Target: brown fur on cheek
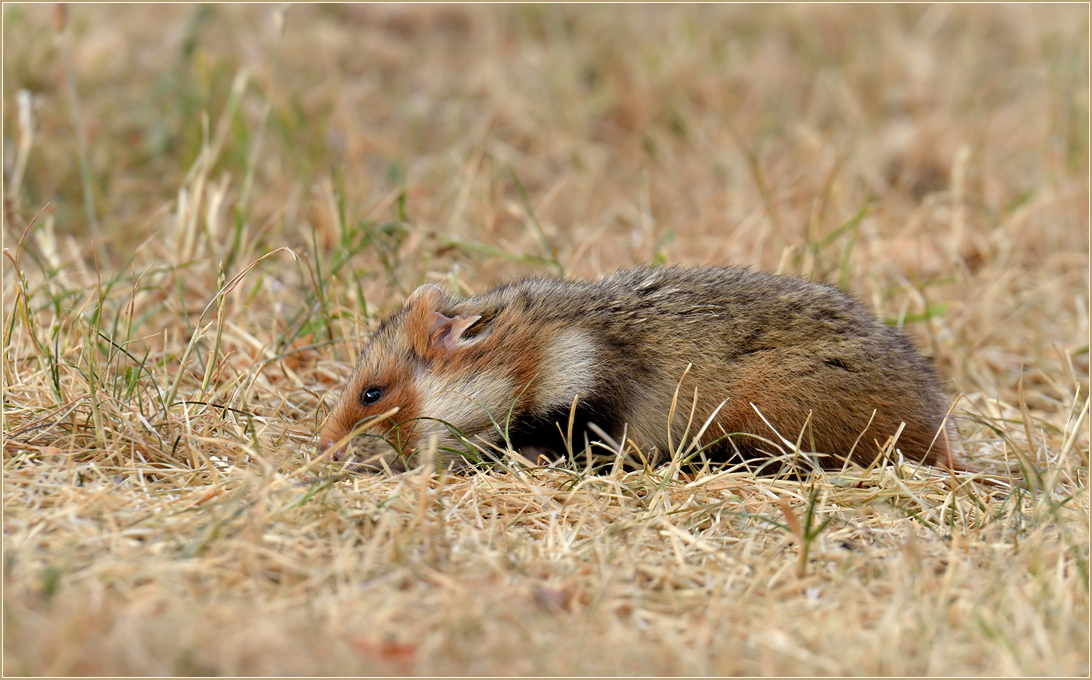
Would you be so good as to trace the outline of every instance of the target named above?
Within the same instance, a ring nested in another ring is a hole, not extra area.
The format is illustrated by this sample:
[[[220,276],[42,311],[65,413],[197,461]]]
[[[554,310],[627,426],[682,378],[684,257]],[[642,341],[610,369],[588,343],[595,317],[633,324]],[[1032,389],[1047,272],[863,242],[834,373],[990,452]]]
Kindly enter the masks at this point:
[[[405,367],[396,367],[365,377],[357,376],[353,377],[329,416],[320,438],[319,451],[324,453],[337,443],[341,442],[364,420],[372,418],[357,435],[380,433],[393,444],[407,451],[415,444],[414,427],[421,410],[421,400],[414,390],[410,370]],[[372,386],[381,387],[386,393],[376,404],[364,406],[360,401],[362,392]],[[388,418],[380,419],[375,418],[397,407],[399,411]],[[377,449],[381,452],[386,446],[363,446],[368,450]],[[358,437],[359,442],[376,441],[371,437]],[[334,452],[336,461],[341,457]]]
[[[406,451],[416,445],[417,418],[421,416],[421,398],[414,389],[412,381],[408,373],[404,376],[400,376],[400,382],[388,388],[384,397],[374,405],[369,407],[370,415],[377,415],[398,407],[399,411],[384,422],[382,427],[388,441]]]
[[[514,320],[498,319],[494,323],[491,335],[476,346],[469,347],[449,359],[441,370],[460,370],[469,374],[494,372],[498,370],[498,365],[505,367],[507,376],[512,380],[513,398],[518,395],[517,412],[522,413],[535,401],[538,390],[538,383],[547,377],[540,374],[544,351],[544,338],[556,337],[560,331],[552,328],[535,333],[524,327]]]
[[[428,334],[431,330],[431,320],[426,317],[413,335],[426,344],[421,353],[427,358],[431,373],[455,380],[471,376],[498,375],[510,381],[512,392],[506,398],[503,409],[512,406],[511,400],[518,396],[515,414],[522,414],[535,400],[539,381],[545,378],[540,374],[545,338],[554,338],[561,330],[552,328],[529,329],[516,318],[501,315],[491,321],[488,336],[448,347]],[[451,312],[463,317],[477,314],[475,309]],[[471,395],[480,398],[485,395]]]

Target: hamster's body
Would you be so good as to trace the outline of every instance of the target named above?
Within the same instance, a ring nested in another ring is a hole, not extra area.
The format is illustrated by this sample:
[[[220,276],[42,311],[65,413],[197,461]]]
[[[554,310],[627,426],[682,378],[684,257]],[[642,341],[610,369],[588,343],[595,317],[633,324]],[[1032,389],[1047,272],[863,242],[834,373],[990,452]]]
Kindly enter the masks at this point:
[[[407,455],[436,435],[448,461],[458,463],[465,447],[444,422],[474,441],[478,434],[502,446],[504,439],[493,422],[506,429],[513,447],[562,450],[574,396],[577,400],[573,449],[600,438],[584,428],[590,420],[617,441],[623,434],[645,454],[665,460],[678,448],[690,421],[687,445],[713,413],[717,413],[700,440],[710,459],[771,457],[780,453],[769,441],[785,446],[774,430],[795,443],[804,429],[801,450],[823,453],[823,465],[839,468],[852,449],[854,460],[867,465],[904,421],[896,446],[910,460],[961,467],[954,435],[944,431],[947,402],[930,366],[899,331],[878,322],[859,304],[832,286],[732,267],[638,268],[619,271],[595,283],[526,278],[465,299],[453,299],[434,286],[422,286],[378,327],[328,420],[320,441],[321,452],[338,446],[334,459],[342,459],[348,442],[355,462],[375,468],[380,458],[400,470]],[[677,390],[678,399],[669,436],[668,419]]]

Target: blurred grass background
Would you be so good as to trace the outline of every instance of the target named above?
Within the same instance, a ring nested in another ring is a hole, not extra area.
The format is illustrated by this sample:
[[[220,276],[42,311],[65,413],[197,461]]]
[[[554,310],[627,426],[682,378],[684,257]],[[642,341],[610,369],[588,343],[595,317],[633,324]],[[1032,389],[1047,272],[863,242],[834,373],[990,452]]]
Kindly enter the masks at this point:
[[[974,673],[1087,674],[1088,670],[1088,7],[1081,5],[689,6],[75,5],[4,5],[4,432],[5,674],[188,673]],[[427,280],[469,293],[516,275],[551,273],[590,278],[636,262],[745,265],[837,283],[919,342],[949,382],[972,460],[995,475],[1032,473],[1028,494],[975,487],[934,498],[945,478],[872,473],[863,496],[825,479],[821,498],[805,488],[751,478],[693,506],[720,481],[631,477],[611,495],[575,495],[564,475],[492,471],[463,478],[315,479],[311,440],[374,317]],[[806,581],[793,581],[792,522],[770,494],[835,517]],[[687,509],[685,529],[647,532],[648,518]],[[741,524],[720,524],[724,505],[743,495]],[[501,613],[513,606],[523,623],[517,634]],[[639,571],[611,571],[609,553]],[[484,562],[496,579],[475,590]],[[578,539],[599,557],[567,550]]]

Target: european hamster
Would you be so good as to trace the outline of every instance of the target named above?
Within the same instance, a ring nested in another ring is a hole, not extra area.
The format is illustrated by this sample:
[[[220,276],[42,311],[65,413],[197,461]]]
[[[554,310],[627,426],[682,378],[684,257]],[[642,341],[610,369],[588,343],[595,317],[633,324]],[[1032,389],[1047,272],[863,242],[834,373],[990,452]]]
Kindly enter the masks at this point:
[[[585,440],[600,441],[590,422],[617,441],[624,437],[653,462],[667,461],[686,435],[686,447],[714,412],[699,442],[711,460],[771,458],[788,450],[780,436],[820,454],[823,466],[840,468],[848,455],[865,466],[875,459],[881,446],[906,422],[895,446],[907,459],[964,469],[954,431],[946,423],[947,399],[931,367],[899,330],[876,321],[860,304],[834,286],[728,266],[622,269],[596,282],[527,278],[460,300],[433,285],[423,285],[378,325],[322,430],[318,450],[359,469],[405,469],[407,457],[435,437],[449,468],[464,463],[467,449],[452,427],[473,442],[479,437],[503,448],[506,440],[517,450],[563,452],[573,400],[577,398],[571,448],[583,452]],[[677,391],[677,403],[669,435],[668,418]]]

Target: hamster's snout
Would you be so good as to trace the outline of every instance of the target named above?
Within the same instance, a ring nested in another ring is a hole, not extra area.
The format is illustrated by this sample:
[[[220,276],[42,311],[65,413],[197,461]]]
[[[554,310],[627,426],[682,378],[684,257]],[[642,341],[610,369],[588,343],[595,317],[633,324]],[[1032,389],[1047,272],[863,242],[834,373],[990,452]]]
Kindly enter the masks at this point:
[[[331,448],[335,442],[327,437],[323,437],[316,446],[316,455],[320,458],[330,454],[332,462],[339,462],[344,458],[346,447],[342,446],[330,453]]]
[[[315,447],[315,454],[319,460],[326,458],[332,463],[348,465],[345,469],[354,472],[381,472],[385,467],[394,470],[404,470],[396,451],[392,449],[392,444],[382,435],[363,433],[351,438],[338,431],[324,433]]]
[[[345,452],[345,447],[341,447],[334,451],[330,456],[331,460],[334,462],[340,462],[344,456]],[[331,444],[327,443],[320,447],[320,455],[326,455],[330,448]]]

